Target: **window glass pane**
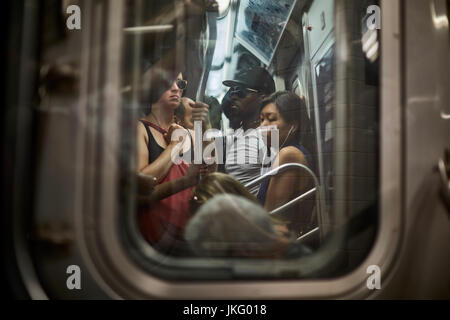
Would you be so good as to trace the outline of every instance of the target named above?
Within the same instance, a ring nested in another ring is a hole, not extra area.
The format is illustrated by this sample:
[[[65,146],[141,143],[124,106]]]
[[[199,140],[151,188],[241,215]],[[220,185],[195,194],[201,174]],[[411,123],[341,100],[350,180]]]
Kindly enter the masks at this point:
[[[314,256],[322,248],[327,258],[328,275],[347,272],[358,265],[370,249],[376,229],[378,174],[378,81],[379,42],[377,31],[368,30],[366,9],[370,5],[377,5],[376,1],[277,1],[252,0],[236,2],[224,17],[215,24],[206,10],[202,14],[202,26],[180,36],[178,24],[189,24],[190,14],[175,19],[173,30],[151,40],[151,35],[136,35],[126,41],[125,48],[141,58],[156,56],[146,49],[150,41],[157,52],[163,48],[175,48],[186,53],[182,63],[163,70],[171,76],[162,81],[152,77],[162,69],[152,67],[133,70],[135,78],[151,73],[149,85],[143,91],[151,94],[151,100],[144,105],[135,101],[138,124],[136,145],[138,182],[137,225],[144,240],[158,253],[176,258],[174,266],[182,268],[186,261],[193,262],[200,269],[215,268],[219,260],[232,268],[240,263],[261,259],[278,260],[294,273],[312,262],[302,259]],[[164,140],[165,134],[175,122],[178,126],[178,135],[184,137],[184,144]],[[208,104],[210,121],[193,123],[201,119],[203,103]],[[134,16],[127,23],[134,26],[147,19]],[[267,268],[267,277],[281,277],[274,269]],[[136,1],[129,9],[145,15]],[[205,142],[203,134],[208,130],[213,139]],[[180,80],[187,80],[188,89],[182,90]],[[203,82],[207,82],[206,91],[199,94]],[[132,41],[139,42],[141,47],[132,47]],[[153,93],[162,83],[166,86]],[[364,42],[369,36],[371,43]]]
[[[108,1],[48,1],[43,5],[42,34],[39,39],[35,96],[36,136],[36,192],[34,202],[36,220],[40,222],[61,212],[61,225],[70,224],[73,212],[81,212],[88,228],[99,228],[105,217],[98,212],[120,212],[116,228],[127,254],[150,273],[169,279],[219,279],[331,277],[349,272],[359,265],[372,247],[377,227],[378,202],[379,80],[380,42],[378,30],[369,28],[367,8],[379,1],[339,0],[260,0],[220,1],[219,6],[213,1],[162,1],[124,0],[115,5]],[[60,29],[61,22],[68,18],[65,10],[69,4],[83,5],[81,30]],[[52,227],[45,226],[39,231],[51,239]]]

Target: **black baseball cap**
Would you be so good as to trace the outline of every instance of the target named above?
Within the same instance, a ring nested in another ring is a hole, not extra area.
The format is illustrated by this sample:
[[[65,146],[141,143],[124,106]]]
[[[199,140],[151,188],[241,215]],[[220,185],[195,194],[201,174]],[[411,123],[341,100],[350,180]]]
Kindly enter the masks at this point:
[[[251,89],[253,89],[266,94],[269,95],[275,92],[275,84],[273,79],[269,72],[265,69],[261,67],[253,67],[249,69],[246,69],[237,73],[233,80],[229,80],[223,81],[223,84],[228,87],[242,86]]]

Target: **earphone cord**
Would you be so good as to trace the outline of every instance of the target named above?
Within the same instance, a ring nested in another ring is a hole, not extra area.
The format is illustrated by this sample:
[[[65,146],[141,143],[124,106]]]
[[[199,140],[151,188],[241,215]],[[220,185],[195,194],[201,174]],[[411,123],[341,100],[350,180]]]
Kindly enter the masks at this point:
[[[280,148],[280,150],[283,148],[289,137],[292,132],[292,131],[294,127],[292,125],[288,134]]]
[[[283,143],[279,149],[280,151],[283,148],[289,137],[292,132],[293,128],[293,127],[292,125],[288,134]],[[266,158],[266,154],[265,152],[263,160],[263,165],[265,162]]]

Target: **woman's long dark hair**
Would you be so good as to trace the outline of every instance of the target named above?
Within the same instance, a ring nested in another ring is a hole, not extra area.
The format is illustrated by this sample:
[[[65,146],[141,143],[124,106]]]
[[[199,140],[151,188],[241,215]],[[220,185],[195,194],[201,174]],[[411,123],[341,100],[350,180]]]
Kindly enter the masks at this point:
[[[311,121],[308,115],[305,101],[295,94],[295,93],[287,91],[283,91],[275,93],[262,101],[261,110],[267,105],[271,103],[275,104],[281,116],[286,123],[299,126],[298,128],[289,140],[294,141],[305,147],[312,155],[317,151],[314,147],[314,133],[312,129]]]
[[[144,116],[148,115],[151,111],[152,104],[156,103],[160,98],[164,92],[170,89],[179,73],[184,73],[184,68],[177,68],[175,64],[174,50],[172,50],[152,65],[148,60],[145,64],[144,68],[145,70],[141,77],[141,84],[139,96],[140,108],[141,115]],[[183,92],[184,97],[185,92]]]

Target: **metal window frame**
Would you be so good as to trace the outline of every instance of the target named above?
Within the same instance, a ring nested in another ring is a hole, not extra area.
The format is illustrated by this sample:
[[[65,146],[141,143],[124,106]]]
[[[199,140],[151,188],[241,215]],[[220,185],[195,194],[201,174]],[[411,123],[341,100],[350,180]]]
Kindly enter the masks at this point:
[[[134,262],[119,235],[117,222],[121,213],[110,204],[103,202],[95,216],[96,228],[92,228],[92,212],[78,212],[77,234],[78,242],[83,248],[84,258],[94,275],[103,285],[104,290],[113,298],[165,298],[178,299],[182,298],[197,299],[265,299],[302,298],[306,299],[323,298],[366,298],[375,296],[374,292],[367,289],[366,284],[367,275],[366,270],[367,266],[375,264],[379,266],[384,279],[388,279],[394,266],[395,258],[401,243],[403,230],[402,219],[402,171],[401,167],[402,149],[401,67],[400,54],[401,45],[400,14],[400,0],[381,0],[383,27],[382,31],[381,114],[381,169],[380,225],[376,242],[369,256],[361,266],[349,274],[336,279],[304,280],[291,280],[287,282],[282,280],[225,282],[215,281],[203,282],[187,282],[167,281],[152,275]],[[104,196],[112,196],[117,194],[117,186],[109,180],[101,191]],[[314,255],[319,261],[325,252],[320,252]],[[109,118],[113,123],[118,123],[117,119]]]

